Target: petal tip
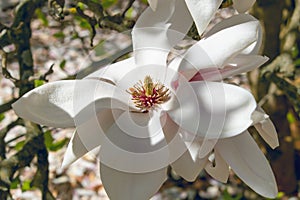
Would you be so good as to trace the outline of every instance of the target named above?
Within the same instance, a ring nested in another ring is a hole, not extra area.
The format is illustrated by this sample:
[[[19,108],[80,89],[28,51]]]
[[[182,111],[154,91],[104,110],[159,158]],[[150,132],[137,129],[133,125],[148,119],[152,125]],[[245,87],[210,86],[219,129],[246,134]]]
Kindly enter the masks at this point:
[[[149,5],[153,12],[154,11],[155,12],[157,8],[158,0],[148,0]]]

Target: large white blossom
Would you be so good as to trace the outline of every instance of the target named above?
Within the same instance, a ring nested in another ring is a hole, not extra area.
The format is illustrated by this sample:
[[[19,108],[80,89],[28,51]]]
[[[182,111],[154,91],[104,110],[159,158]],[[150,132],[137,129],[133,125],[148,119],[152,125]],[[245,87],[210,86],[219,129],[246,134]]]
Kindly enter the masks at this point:
[[[279,145],[276,130],[267,115],[256,104],[254,97],[247,91],[240,87],[220,82],[224,78],[250,70],[264,64],[268,59],[257,54],[261,41],[261,29],[258,21],[250,15],[242,14],[236,15],[219,23],[183,54],[178,56],[167,64],[167,57],[171,48],[184,38],[193,21],[193,17],[197,16],[197,28],[201,35],[222,1],[212,0],[187,1],[177,0],[165,0],[161,1],[150,1],[151,8],[146,9],[138,20],[133,32],[134,56],[101,69],[81,80],[58,81],[41,86],[27,93],[13,105],[15,112],[21,117],[43,125],[55,127],[77,127],[68,146],[63,163],[64,168],[89,151],[96,150],[100,155],[100,171],[102,182],[110,199],[135,200],[148,199],[156,193],[167,177],[167,168],[170,164],[177,174],[189,181],[194,181],[203,168],[216,179],[226,182],[229,174],[229,167],[247,184],[255,191],[265,197],[274,198],[277,194],[276,182],[270,165],[247,130],[253,124],[272,149]],[[197,5],[197,12],[192,8]]]

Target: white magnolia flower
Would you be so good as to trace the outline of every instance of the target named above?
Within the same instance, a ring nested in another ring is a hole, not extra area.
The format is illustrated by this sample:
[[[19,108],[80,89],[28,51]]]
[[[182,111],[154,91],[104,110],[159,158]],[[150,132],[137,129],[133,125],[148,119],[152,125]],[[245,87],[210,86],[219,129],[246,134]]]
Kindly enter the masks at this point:
[[[253,124],[272,148],[278,145],[277,135],[272,123],[257,105],[251,93],[239,87],[219,82],[226,77],[250,70],[266,62],[267,58],[256,54],[261,39],[259,22],[249,15],[241,14],[225,20],[218,24],[201,40],[194,45],[183,55],[177,57],[167,65],[167,56],[171,48],[182,39],[192,23],[190,12],[178,12],[178,5],[185,6],[184,1],[177,0],[158,1],[156,11],[147,8],[139,19],[133,31],[134,57],[116,63],[101,69],[81,80],[61,81],[46,84],[27,93],[12,106],[19,116],[40,124],[56,127],[76,127],[65,155],[63,166],[67,166],[91,150],[100,151],[100,174],[105,189],[111,199],[134,200],[148,199],[156,193],[167,177],[166,171],[169,164],[182,177],[190,181],[195,180],[202,168],[219,180],[227,181],[229,165],[241,179],[259,194],[271,198],[276,196],[277,188],[273,173],[266,159],[246,129]],[[203,1],[208,8],[202,15],[202,25],[204,29],[218,7],[219,1]],[[213,151],[214,161],[210,160]]]

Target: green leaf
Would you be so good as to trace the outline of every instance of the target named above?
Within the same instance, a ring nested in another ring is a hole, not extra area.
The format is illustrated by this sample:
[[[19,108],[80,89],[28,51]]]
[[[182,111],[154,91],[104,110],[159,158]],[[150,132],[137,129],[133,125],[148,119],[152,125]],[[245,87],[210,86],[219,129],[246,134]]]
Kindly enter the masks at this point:
[[[44,134],[44,142],[48,150],[49,149],[50,149],[51,146],[54,140],[52,136],[51,131],[46,131]]]
[[[222,195],[222,199],[227,200],[238,200],[242,199],[242,194],[238,194],[236,197],[232,197],[227,190],[228,189],[225,189]]]
[[[5,117],[5,116],[2,112],[0,115],[0,123]]]
[[[296,67],[300,67],[300,59],[296,59],[298,60],[294,60],[296,61],[294,63]]]
[[[66,60],[64,60],[66,59],[62,60],[59,66],[61,69],[64,69],[66,64]]]
[[[126,18],[132,18],[134,9],[132,7],[128,9],[125,15]]]
[[[82,10],[86,7],[85,4],[84,4],[80,2],[77,3],[77,7],[78,7]]]
[[[34,86],[37,87],[38,87],[44,84],[46,82],[43,80],[34,80]]]
[[[112,6],[117,3],[117,0],[104,0],[102,3],[103,8],[106,9]]]
[[[36,14],[38,19],[41,21],[44,26],[48,26],[49,23],[46,16],[41,10],[42,9],[37,9],[35,13]]]
[[[49,149],[51,151],[57,151],[64,147],[68,141],[69,140],[65,138],[65,139],[52,143],[52,144]]]
[[[297,120],[294,115],[290,112],[288,112],[287,115],[287,119],[290,124],[295,123]]]
[[[65,34],[61,31],[55,33],[52,35],[56,38],[64,38],[65,36]]]
[[[10,185],[10,189],[17,189],[19,184],[20,184],[20,181],[19,176],[14,179],[12,181]]]
[[[46,131],[44,134],[44,142],[46,146],[49,151],[57,151],[63,147],[65,146],[68,141],[68,139],[65,139],[67,138],[57,141],[56,142],[52,136],[51,131]]]
[[[298,57],[299,53],[299,50],[297,46],[293,46],[291,49],[291,54],[293,59],[294,57],[294,59]]]
[[[25,140],[21,140],[23,141],[18,142],[14,147],[15,150],[20,151],[23,147],[25,144]]]
[[[32,189],[31,185],[31,181],[29,180],[25,180],[22,184],[22,188],[21,188],[23,192],[26,191],[31,190]]]
[[[95,47],[94,49],[96,57],[97,56],[102,56],[106,54],[105,43],[104,39],[103,41],[102,39]]]

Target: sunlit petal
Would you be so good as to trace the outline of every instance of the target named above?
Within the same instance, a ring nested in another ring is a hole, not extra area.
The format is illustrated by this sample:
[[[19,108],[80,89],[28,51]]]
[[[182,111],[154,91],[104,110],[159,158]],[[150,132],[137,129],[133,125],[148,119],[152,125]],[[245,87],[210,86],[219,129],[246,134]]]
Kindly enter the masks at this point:
[[[161,1],[157,1],[157,7],[154,12],[151,8],[147,8],[142,14],[137,21],[135,27],[133,28],[132,35],[133,44],[135,61],[138,66],[142,65],[151,64],[166,65],[167,56],[171,48],[181,40],[184,38],[186,33],[187,33],[193,22],[192,18],[190,14],[184,1],[182,0],[165,0]]]
[[[49,83],[34,89],[27,93],[16,102],[13,105],[15,112],[21,117],[43,125],[57,127],[74,127],[74,120],[77,125],[89,119],[89,116],[106,108],[119,108],[127,111],[129,106],[126,100],[130,98],[128,94],[124,91],[120,91],[116,92],[117,88],[114,86],[108,83],[96,80],[76,80],[72,81],[60,81]]]
[[[217,10],[220,6],[222,2],[222,0],[185,0],[185,1],[192,16],[196,25],[199,35],[201,35],[204,31],[212,18]]]
[[[84,79],[88,79],[105,80],[103,81],[108,80],[108,82],[111,82],[111,84],[115,84],[120,80],[124,77],[123,76],[130,72],[132,70],[136,68],[135,62],[133,57],[130,58],[126,59],[112,64],[102,68],[85,77]]]
[[[179,65],[178,70],[179,71],[184,74],[187,79],[191,79],[200,69],[211,68],[222,68],[228,62],[248,47],[257,40],[257,29],[260,24],[256,21],[250,21],[226,28],[206,38],[201,40],[194,45],[187,51],[183,57],[182,61]]]
[[[240,15],[235,15],[226,19],[223,20],[212,27],[212,29],[207,32],[204,36],[205,38],[210,36],[222,30],[230,27],[235,26],[239,24],[250,22],[256,22],[258,23],[257,32],[257,38],[255,42],[241,52],[243,54],[257,54],[259,51],[262,44],[262,35],[263,35],[262,31],[262,27],[257,19],[251,15],[245,14],[238,14]]]
[[[222,138],[231,137],[239,134],[248,128],[252,124],[251,113],[256,109],[256,103],[254,97],[246,90],[233,85],[215,82],[205,82],[202,81],[198,82],[191,82],[190,85],[192,86],[194,94],[186,93],[187,88],[179,86],[177,90],[177,98],[182,103],[177,108],[168,112],[171,118],[182,128],[192,133],[196,131],[198,136],[205,137],[212,139],[221,137]],[[198,104],[194,102],[193,95],[196,96]]]

